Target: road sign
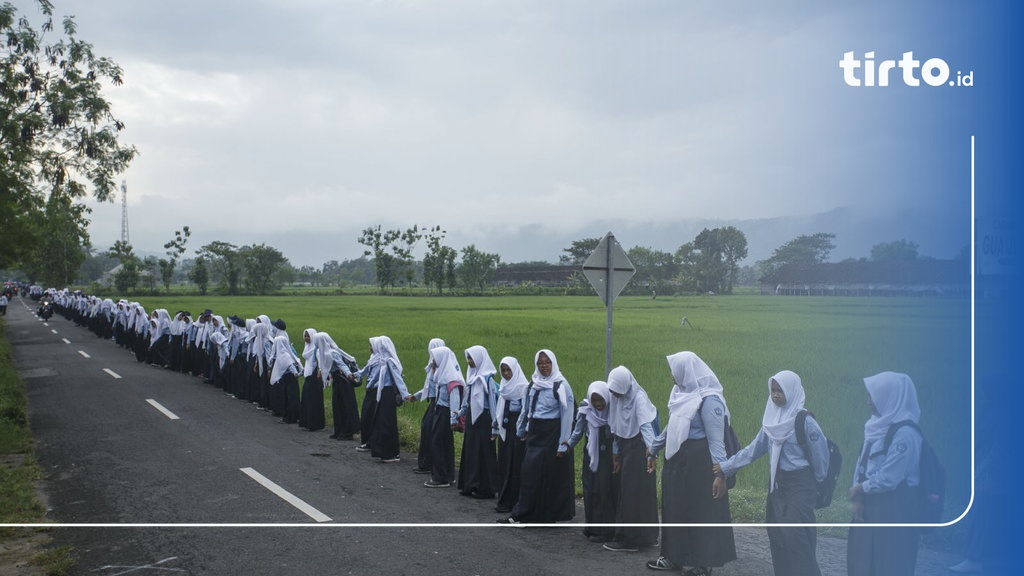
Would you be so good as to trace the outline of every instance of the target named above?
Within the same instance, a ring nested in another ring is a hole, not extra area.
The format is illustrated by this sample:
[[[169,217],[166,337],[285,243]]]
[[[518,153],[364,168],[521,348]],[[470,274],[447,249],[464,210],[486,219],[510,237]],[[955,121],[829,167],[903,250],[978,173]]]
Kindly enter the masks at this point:
[[[607,310],[606,345],[606,377],[611,369],[612,332],[612,304],[635,273],[635,268],[614,236],[609,232],[599,243],[597,247],[584,264],[582,269],[584,274],[605,303]]]
[[[635,274],[636,270],[618,242],[610,231],[599,243],[597,247],[583,265],[583,272],[594,289],[600,295],[606,306],[610,306]]]

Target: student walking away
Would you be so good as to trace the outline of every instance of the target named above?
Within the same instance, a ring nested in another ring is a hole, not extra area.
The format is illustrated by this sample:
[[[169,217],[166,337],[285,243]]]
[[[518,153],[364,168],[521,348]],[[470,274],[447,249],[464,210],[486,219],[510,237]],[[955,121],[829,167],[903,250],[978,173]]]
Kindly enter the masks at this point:
[[[299,389],[297,377],[301,372],[301,364],[297,355],[294,351],[287,335],[282,333],[273,339],[273,357],[271,369],[270,384],[280,391],[278,397],[282,400],[281,410],[282,422],[290,424],[298,422],[299,404]]]
[[[338,440],[352,440],[360,428],[360,420],[355,390],[360,378],[349,368],[349,363],[356,364],[354,357],[340,348],[327,332],[320,332],[312,337],[316,347],[317,377],[332,389],[332,408],[334,431],[330,438]]]
[[[0,294],[0,315],[6,315],[8,304],[8,298],[6,294]]]
[[[615,524],[619,497],[619,474],[613,474],[613,439],[608,423],[609,405],[611,397],[607,382],[595,381],[588,388],[586,399],[580,403],[578,418],[567,445],[572,449],[585,435],[586,441],[581,472],[584,501],[585,521],[586,525],[582,534],[592,542],[604,543],[614,540],[615,532],[614,527],[591,526],[595,524]]]
[[[428,366],[428,373],[433,382],[437,392],[429,437],[431,478],[423,484],[430,488],[449,487],[456,479],[454,452],[454,432],[457,427],[466,385],[456,355],[446,346],[441,345],[430,350],[431,362]]]
[[[370,436],[370,454],[384,463],[400,462],[400,442],[397,418],[397,407],[410,394],[402,377],[402,366],[391,338],[385,335],[379,337],[380,369],[376,394],[377,404]]]
[[[674,384],[668,400],[669,417],[667,425],[655,440],[651,453],[654,457],[664,448],[665,458],[662,474],[662,510],[661,557],[646,564],[649,568],[657,570],[683,570],[686,576],[710,575],[713,567],[720,567],[736,558],[733,530],[728,526],[665,526],[669,524],[731,524],[727,489],[724,482],[717,484],[712,465],[726,460],[725,441],[725,425],[729,412],[724,398],[722,385],[707,364],[692,352],[684,351],[666,357]]]
[[[380,337],[370,337],[369,342],[370,356],[366,364],[358,374],[359,378],[365,378],[364,396],[361,408],[360,427],[360,435],[361,443],[356,447],[356,451],[371,452],[370,443],[377,406],[377,392],[381,370]]]
[[[535,354],[535,369],[524,403],[524,407],[517,425],[517,432],[527,445],[521,471],[520,494],[510,516],[498,522],[508,524],[531,523],[549,523],[571,520],[575,514],[574,454],[565,444],[572,432],[575,402],[570,384],[559,370],[557,359],[551,350],[543,349]]]
[[[492,415],[496,414],[497,392],[496,369],[485,347],[476,344],[465,351],[467,366],[467,392],[461,411],[466,420],[465,433],[460,461],[458,484],[459,494],[481,499],[492,499],[496,495],[499,485],[495,440],[497,436],[497,421]]]
[[[829,465],[829,450],[826,438],[812,415],[808,414],[804,420],[804,436],[807,440],[806,453],[799,441],[800,434],[796,430],[799,414],[804,410],[805,394],[799,375],[786,369],[768,379],[769,396],[762,419],[762,427],[751,443],[726,460],[713,466],[714,473],[730,477],[765,454],[769,454],[770,477],[766,508],[766,522],[772,524],[812,524],[804,527],[768,527],[767,531],[772,557],[773,570],[776,575],[794,574],[816,576],[821,574],[816,558],[816,535],[815,520],[816,482],[824,480]]]
[[[529,384],[517,359],[510,356],[502,357],[499,366],[499,370],[502,377],[496,409],[498,420],[498,469],[500,484],[497,503],[495,508],[497,512],[507,514],[511,512],[519,494],[520,476],[525,448],[525,444],[517,433],[516,426],[522,410],[524,398]]]
[[[308,328],[303,331],[304,348],[302,352],[303,372],[303,380],[300,401],[299,427],[309,431],[318,431],[324,429],[326,425],[324,391],[326,384],[319,375],[316,351],[318,347],[312,338],[319,332],[312,328]]]
[[[854,473],[854,483],[848,494],[853,504],[853,524],[909,523],[914,521],[914,489],[920,481],[920,461],[923,437],[914,426],[899,426],[886,448],[887,433],[893,425],[907,421],[917,424],[921,414],[915,387],[908,375],[892,372],[884,372],[864,379],[871,415],[864,426],[864,442]],[[919,529],[912,527],[866,527],[854,526],[849,529],[847,545],[847,567],[849,576],[912,576],[915,570],[919,540]]]
[[[432,359],[430,355],[430,351],[445,344],[444,340],[439,338],[432,338],[428,343],[428,362],[425,368],[424,387],[416,393],[409,396],[406,401],[414,402],[425,401],[427,405],[424,410],[420,425],[420,438],[417,455],[417,466],[413,469],[413,473],[424,474],[431,474],[430,447],[430,432],[432,428],[434,415],[434,405],[437,395],[436,383],[432,377]]]
[[[604,550],[634,552],[657,543],[658,533],[657,487],[654,467],[648,467],[648,454],[656,436],[655,424],[658,416],[657,411],[644,389],[639,385],[630,371],[625,366],[618,366],[609,372],[608,387],[611,394],[608,423],[613,437],[613,474],[619,475],[620,495],[617,505],[615,521],[619,524],[651,524],[651,527],[621,526],[616,530],[615,541],[604,544]]]

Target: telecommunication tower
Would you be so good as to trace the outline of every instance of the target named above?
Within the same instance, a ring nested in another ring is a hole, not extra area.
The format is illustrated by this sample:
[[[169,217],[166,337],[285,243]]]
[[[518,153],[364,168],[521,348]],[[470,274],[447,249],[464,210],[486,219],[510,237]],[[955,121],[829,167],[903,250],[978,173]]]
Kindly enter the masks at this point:
[[[121,186],[122,219],[121,226],[121,240],[123,244],[127,245],[129,241],[128,214],[127,207],[127,185],[125,180],[123,180]]]

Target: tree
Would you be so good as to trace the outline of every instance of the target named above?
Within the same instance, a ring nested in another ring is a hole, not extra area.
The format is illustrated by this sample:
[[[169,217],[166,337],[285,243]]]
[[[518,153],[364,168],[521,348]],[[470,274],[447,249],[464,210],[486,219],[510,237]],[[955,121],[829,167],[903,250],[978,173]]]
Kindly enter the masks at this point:
[[[413,254],[413,249],[423,235],[419,230],[418,226],[415,225],[400,234],[393,242],[391,246],[392,251],[401,270],[401,274],[404,278],[407,286],[411,286],[415,282],[416,270]]]
[[[160,275],[165,288],[169,292],[170,286],[179,258],[185,253],[187,241],[191,233],[188,226],[184,226],[182,230],[175,231],[175,238],[164,245],[168,258],[159,260]]]
[[[478,250],[473,244],[462,249],[462,261],[457,270],[457,274],[467,288],[475,287],[482,292],[493,277],[500,259],[499,255],[487,253]]]
[[[215,241],[203,247],[196,252],[198,256],[205,259],[206,266],[212,269],[211,278],[221,281],[221,286],[228,295],[237,295],[241,276],[241,259],[237,247],[232,244],[221,241]]]
[[[245,271],[245,284],[249,291],[258,295],[267,295],[279,289],[282,284],[286,274],[292,274],[293,271],[286,257],[278,250],[264,244],[243,247],[238,253]]]
[[[737,283],[739,272],[739,262],[746,258],[748,253],[747,241],[743,232],[732,226],[717,229],[721,248],[722,262],[726,272],[726,276],[722,292],[728,294],[733,293],[733,288]]]
[[[43,212],[32,215],[33,229],[37,234],[13,243],[8,243],[5,247],[27,241],[24,263],[24,270],[39,281],[49,286],[67,286],[74,280],[82,263],[85,259],[85,249],[90,246],[87,231],[88,220],[84,217],[89,209],[83,204],[74,202],[68,196],[61,194],[50,194]]]
[[[381,225],[374,227],[369,227],[363,230],[358,242],[368,247],[364,252],[364,256],[373,256],[378,289],[382,294],[386,287],[395,287],[397,260],[388,250],[394,241],[401,237],[401,232],[397,230],[382,230]]]
[[[193,266],[188,275],[189,280],[196,284],[200,294],[204,296],[207,294],[209,281],[209,274],[205,258],[199,256],[195,261]]]
[[[424,283],[429,287],[436,286],[439,294],[443,292],[443,288],[447,285],[450,289],[454,287],[454,282],[448,280],[453,279],[457,254],[455,249],[441,244],[447,234],[439,225],[425,233],[428,251],[423,260],[423,267]]]
[[[762,277],[773,273],[784,264],[819,264],[827,261],[830,253],[835,247],[833,242],[836,234],[820,232],[809,236],[802,235],[784,244],[775,250],[770,258],[761,263]]]
[[[644,247],[633,247],[626,254],[637,271],[629,284],[646,291],[655,290],[659,293],[664,293],[668,292],[666,285],[672,281],[676,274],[678,268],[673,254]]]
[[[573,241],[570,247],[563,249],[564,254],[560,256],[559,260],[560,264],[567,265],[577,265],[582,266],[587,259],[594,251],[600,243],[601,238],[584,238],[579,240]]]
[[[680,281],[687,290],[705,293],[709,292],[725,294],[731,294],[739,272],[738,262],[747,256],[747,245],[745,235],[733,226],[713,229],[703,229],[694,240],[680,247],[675,254],[680,264]]]
[[[120,240],[115,242],[107,254],[119,261],[120,267],[115,274],[114,283],[117,290],[120,294],[126,294],[138,284],[139,278],[139,268],[141,263],[138,257],[134,254],[133,247],[128,243]]]
[[[908,242],[905,238],[897,241],[880,243],[873,246],[871,250],[870,260],[876,262],[903,262],[916,260],[918,257],[918,245],[913,242]]]
[[[11,3],[0,4],[0,33],[6,41],[0,49],[0,186],[0,230],[18,242],[8,242],[0,253],[0,269],[16,264],[53,272],[53,280],[71,279],[82,260],[81,248],[88,244],[86,209],[80,201],[91,186],[94,198],[108,201],[116,188],[115,177],[125,170],[136,154],[135,148],[117,142],[124,125],[112,115],[110,104],[101,95],[106,84],[121,85],[123,72],[112,60],[95,56],[91,45],[76,38],[76,26],[72,17],[63,19],[62,34],[53,40],[46,38],[54,30],[53,4],[48,0],[36,0],[44,20],[37,30],[27,17],[20,17]],[[50,250],[34,249],[55,238],[61,243],[59,256]],[[57,222],[51,218],[64,210],[67,217]]]

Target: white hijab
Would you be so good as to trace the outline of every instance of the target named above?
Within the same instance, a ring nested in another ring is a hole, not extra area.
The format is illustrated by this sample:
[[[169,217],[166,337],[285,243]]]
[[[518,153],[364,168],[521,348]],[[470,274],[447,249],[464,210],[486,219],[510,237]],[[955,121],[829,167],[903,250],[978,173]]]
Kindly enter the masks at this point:
[[[400,377],[402,373],[402,365],[398,357],[393,341],[386,334],[378,337],[378,345],[380,357],[380,361],[381,378],[384,371],[389,369],[393,372],[392,380],[396,377]],[[378,382],[377,399],[379,403],[383,388]]]
[[[434,378],[437,385],[447,387],[450,382],[457,382],[459,386],[465,387],[465,383],[457,357],[451,349],[446,346],[439,346],[430,350],[430,354],[434,367]]]
[[[489,409],[488,394],[490,393],[488,379],[496,373],[495,367],[485,347],[476,344],[465,351],[467,359],[472,359],[474,366],[467,366],[467,374],[465,379],[469,390],[468,396],[472,417],[472,423],[475,423],[480,415],[485,409]],[[497,417],[492,414],[492,418]]]
[[[794,372],[787,370],[782,370],[768,380],[769,395],[762,420],[762,429],[770,441],[770,480],[769,491],[774,491],[776,473],[784,442],[795,434],[795,420],[798,413],[804,408],[805,394],[800,377]],[[782,390],[786,399],[786,404],[781,407],[775,405],[771,398],[771,385],[774,380]]]
[[[300,362],[298,357],[294,352],[288,338],[285,334],[280,334],[273,339],[273,350],[274,364],[272,370],[270,382],[272,385],[277,384],[288,371],[290,367]]]
[[[668,403],[669,419],[666,429],[666,458],[671,458],[688,438],[692,420],[699,410],[704,399],[709,396],[718,396],[725,406],[723,389],[716,376],[702,359],[692,352],[684,351],[667,357],[674,383]],[[726,404],[726,415],[728,415],[728,409]]]
[[[527,380],[517,359],[511,356],[507,356],[502,358],[499,365],[507,366],[513,375],[508,379],[502,378],[499,388],[499,395],[496,406],[496,418],[503,418],[506,403],[518,400],[523,400],[529,385],[529,381]],[[503,441],[506,437],[506,430],[504,426],[499,426],[499,435]]]
[[[265,356],[265,343],[270,342],[269,333],[269,325],[257,323],[250,332],[253,338],[250,350],[250,356],[256,358],[258,365],[259,374],[262,375],[268,359]]]
[[[210,336],[210,340],[217,345],[218,364],[222,369],[226,363],[227,355],[227,347],[223,344],[227,341],[227,337],[223,333],[217,332],[213,332]]]
[[[612,403],[612,397],[607,383],[603,381],[594,381],[588,388],[586,401],[582,403],[579,409],[579,413],[585,416],[588,428],[586,449],[589,457],[589,467],[594,472],[598,471],[600,452],[600,428],[608,424],[609,408]],[[605,410],[598,410],[592,403],[592,398],[596,394],[605,401]]]
[[[611,395],[608,410],[608,424],[612,433],[620,438],[627,439],[633,438],[639,434],[641,425],[651,422],[657,418],[657,410],[642,387],[638,384],[631,372],[625,366],[618,366],[609,373],[607,385]]]
[[[302,354],[304,365],[303,376],[307,378],[313,375],[317,367],[316,358],[315,354],[317,350],[315,339],[315,335],[319,332],[312,328],[307,328],[303,333],[304,348]],[[307,334],[309,337],[309,342],[305,342]]]
[[[355,358],[340,348],[329,334],[325,332],[320,332],[315,335],[313,339],[316,349],[316,361],[320,368],[322,378],[326,381],[330,378],[334,368],[334,359],[331,352],[336,351],[340,353],[344,359],[351,361],[355,361]]]
[[[908,375],[894,372],[884,372],[863,379],[864,383],[878,416],[872,415],[864,426],[865,444],[871,444],[885,437],[890,426],[895,423],[906,420],[910,420],[917,423],[920,417],[920,407],[917,399],[916,388]]]
[[[540,390],[545,389],[552,389],[555,382],[561,381],[563,387],[570,385],[560,371],[556,357],[550,349],[541,349],[535,355],[535,370],[532,377],[532,383],[535,388]],[[536,366],[538,360],[541,353],[548,357],[551,363],[552,367],[550,375],[546,377],[542,376]],[[564,410],[567,406],[567,401],[565,392],[561,391],[557,396]]]

